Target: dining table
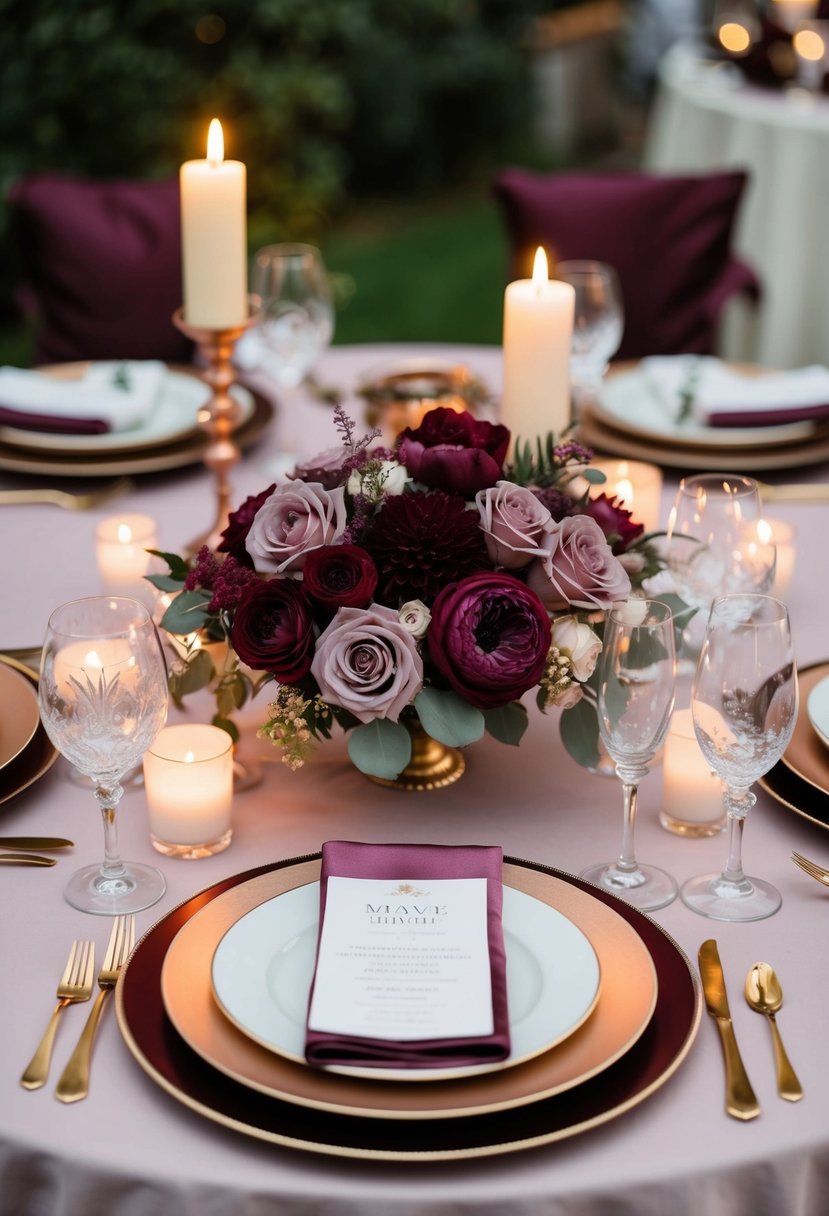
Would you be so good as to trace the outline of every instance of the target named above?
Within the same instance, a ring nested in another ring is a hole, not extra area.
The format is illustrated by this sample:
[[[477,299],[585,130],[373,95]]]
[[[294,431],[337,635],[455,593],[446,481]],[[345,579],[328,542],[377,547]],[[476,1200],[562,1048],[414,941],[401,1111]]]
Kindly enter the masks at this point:
[[[314,1111],[298,1105],[279,1136],[259,1137],[243,1119],[221,1121],[157,1080],[128,1045],[113,1007],[106,1008],[94,1050],[89,1097],[69,1106],[55,1100],[54,1085],[82,1028],[88,1005],[63,1011],[49,1084],[33,1092],[20,1087],[20,1076],[46,1024],[72,939],[93,937],[101,961],[109,920],[77,911],[64,900],[63,886],[74,868],[102,857],[101,819],[93,797],[61,756],[32,785],[0,805],[0,836],[62,835],[75,841],[51,868],[0,868],[0,932],[2,971],[0,1102],[0,1216],[41,1216],[101,1212],[116,1216],[319,1216],[443,1216],[468,1212],[516,1216],[783,1216],[824,1216],[829,1209],[829,980],[823,924],[829,925],[829,892],[793,865],[792,849],[829,865],[829,824],[759,788],[743,839],[746,871],[772,881],[784,895],[781,910],[769,919],[739,925],[704,919],[678,900],[640,920],[665,935],[693,994],[686,1036],[667,1067],[634,1097],[555,1134],[530,1121],[526,1136],[499,1133],[499,1115],[487,1115],[489,1132],[475,1151],[458,1147],[450,1125],[432,1121],[427,1155],[362,1151],[373,1142],[372,1118],[349,1120],[350,1147],[334,1149],[313,1132]],[[198,893],[259,868],[316,856],[325,841],[499,846],[516,863],[571,877],[617,850],[622,820],[621,783],[578,766],[560,742],[558,709],[542,714],[528,697],[529,727],[517,748],[488,737],[468,748],[463,778],[445,789],[409,792],[371,782],[350,763],[342,734],[320,744],[307,764],[292,772],[257,731],[267,715],[268,687],[239,711],[240,758],[262,778],[234,796],[232,841],[226,850],[193,861],[162,856],[152,848],[144,789],[139,780],[128,784],[117,816],[123,856],[159,866],[168,884],[161,902],[137,914],[138,941]],[[76,512],[43,502],[0,505],[5,571],[0,607],[0,654],[38,649],[51,612],[59,603],[103,592],[96,560],[95,525],[114,513],[151,515],[160,551],[180,552],[212,522],[216,496],[212,474],[197,460],[180,467],[141,472],[117,500]],[[272,417],[230,473],[234,505],[283,477],[297,460],[338,444],[332,407],[319,391],[277,389],[263,370],[246,372],[248,383],[272,402]],[[825,610],[829,595],[825,547],[827,504],[803,500],[774,503],[774,513],[797,528],[796,560],[787,596],[798,665],[802,670],[829,660]],[[365,402],[356,390],[367,377],[411,359],[463,364],[498,398],[503,356],[498,347],[382,344],[330,347],[315,370],[315,384],[336,389],[360,429]],[[723,1059],[716,1025],[705,1012],[697,976],[699,946],[710,937],[718,943],[737,1039],[763,1113],[747,1123],[728,1116],[724,1107]],[[662,773],[658,763],[640,785],[637,855],[683,879],[723,866],[726,836],[683,837],[661,827]],[[777,1097],[770,1026],[743,999],[745,975],[759,959],[775,965],[785,994],[778,1024],[805,1093],[796,1104]],[[207,692],[170,707],[169,722],[209,721],[213,711]],[[57,477],[7,467],[0,471],[0,490],[58,485]],[[821,485],[827,466],[768,473],[767,481]],[[663,527],[676,490],[677,474],[666,469],[661,506]],[[94,478],[63,476],[63,489],[91,488]],[[668,1026],[673,1015],[669,992],[661,1015]]]

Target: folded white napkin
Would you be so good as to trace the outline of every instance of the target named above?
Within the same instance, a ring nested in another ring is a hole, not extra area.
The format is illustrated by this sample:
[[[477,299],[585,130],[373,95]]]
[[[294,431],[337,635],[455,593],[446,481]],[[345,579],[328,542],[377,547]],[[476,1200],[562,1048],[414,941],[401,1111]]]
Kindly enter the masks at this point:
[[[698,423],[711,426],[768,426],[797,421],[829,418],[829,368],[815,365],[794,370],[751,375],[738,372],[716,358],[707,356],[656,356],[644,359],[640,366],[649,388],[665,405],[674,417],[679,417],[686,402],[690,403],[690,416]]]
[[[158,398],[166,371],[165,365],[159,361],[114,361],[94,363],[81,379],[63,380],[34,371],[10,367],[0,367],[0,422],[23,429],[66,431],[126,431],[141,425],[150,416]]]

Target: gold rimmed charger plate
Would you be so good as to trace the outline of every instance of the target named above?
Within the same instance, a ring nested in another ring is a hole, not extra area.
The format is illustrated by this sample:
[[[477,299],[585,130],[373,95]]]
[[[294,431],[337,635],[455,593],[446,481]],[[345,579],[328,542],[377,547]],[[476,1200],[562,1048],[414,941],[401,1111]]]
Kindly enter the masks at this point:
[[[224,934],[244,915],[284,892],[318,879],[319,865],[314,862],[304,869],[263,875],[215,899],[184,926],[168,951],[161,977],[162,997],[168,1015],[182,1038],[209,1063],[241,1083],[289,1102],[369,1118],[452,1118],[510,1108],[568,1090],[600,1072],[622,1056],[644,1032],[656,1005],[657,983],[653,960],[638,935],[614,910],[560,879],[506,864],[503,883],[556,909],[584,933],[598,957],[602,980],[598,1002],[590,1017],[560,1044],[524,1063],[472,1076],[412,1085],[410,1081],[376,1080],[315,1069],[268,1048],[245,1033],[223,1013],[213,993],[210,976],[211,960]]]
[[[829,674],[829,662],[824,662],[798,670],[800,706],[792,737],[780,761],[803,781],[825,796],[829,796],[829,750],[812,725],[806,711],[806,700],[812,689]]]
[[[653,1015],[643,1035],[615,1064],[566,1092],[509,1109],[451,1119],[367,1119],[289,1103],[236,1082],[208,1064],[181,1039],[165,1011],[161,993],[160,976],[166,954],[180,929],[213,899],[256,877],[319,862],[318,856],[278,862],[222,880],[189,899],[159,920],[140,941],[122,974],[116,993],[117,1019],[126,1044],[142,1070],[172,1098],[206,1119],[245,1135],[294,1150],[339,1157],[403,1162],[455,1161],[504,1154],[547,1144],[584,1132],[623,1115],[662,1087],[676,1072],[693,1045],[701,1015],[701,996],[696,972],[675,942],[653,921],[620,900],[576,878],[535,863],[507,859],[508,863],[533,874],[553,876],[616,911],[644,942],[658,975],[658,993]]]
[[[30,740],[13,760],[0,769],[0,804],[7,802],[20,794],[43,776],[57,760],[58,752],[51,743],[37,715],[38,721]],[[23,676],[35,694],[35,708],[38,672],[12,657],[0,654],[0,670],[7,669]]]
[[[18,757],[31,741],[39,724],[39,714],[36,689],[25,675],[9,665],[0,663],[0,772]]]
[[[821,427],[811,438],[773,447],[737,446],[726,448],[705,445],[681,447],[649,437],[626,434],[600,421],[589,406],[584,406],[578,421],[577,431],[580,442],[601,452],[636,459],[647,458],[666,467],[687,471],[769,471],[808,466],[829,461],[829,428]]]

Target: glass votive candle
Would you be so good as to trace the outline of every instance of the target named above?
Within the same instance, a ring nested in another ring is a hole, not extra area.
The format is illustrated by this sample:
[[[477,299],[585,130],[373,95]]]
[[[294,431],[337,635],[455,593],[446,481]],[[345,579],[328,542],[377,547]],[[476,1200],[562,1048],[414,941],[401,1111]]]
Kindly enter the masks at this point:
[[[597,460],[591,462],[591,467],[604,473],[607,479],[605,483],[591,487],[591,498],[604,493],[609,498],[614,498],[627,510],[632,512],[634,520],[644,524],[646,534],[658,530],[660,524],[663,477],[662,472],[656,465],[644,462],[624,460]]]
[[[659,819],[665,829],[683,836],[700,837],[715,835],[723,829],[725,821],[721,779],[709,768],[695,735],[691,709],[682,709],[674,712],[665,742],[663,764],[663,796]]]
[[[210,856],[226,848],[232,839],[233,765],[233,741],[228,733],[215,726],[204,724],[173,725],[162,730],[145,756],[143,764],[145,791],[148,805],[151,841],[156,850],[168,856],[185,859],[195,859]]]
[[[776,550],[776,561],[774,582],[770,593],[785,601],[788,595],[795,567],[797,531],[794,525],[782,520],[765,517],[757,523],[757,530],[760,540],[765,544],[774,543]]]
[[[104,594],[136,598],[151,608],[156,594],[151,585],[145,581],[152,559],[147,550],[157,548],[156,523],[151,517],[140,514],[107,517],[96,527],[96,558]]]

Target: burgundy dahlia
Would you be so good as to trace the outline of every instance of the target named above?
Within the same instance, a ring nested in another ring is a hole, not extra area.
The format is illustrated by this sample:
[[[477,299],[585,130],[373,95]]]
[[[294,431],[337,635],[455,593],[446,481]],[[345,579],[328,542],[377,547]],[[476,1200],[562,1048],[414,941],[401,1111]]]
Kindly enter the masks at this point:
[[[274,491],[276,487],[275,482],[265,490],[256,495],[248,497],[237,510],[230,513],[228,525],[222,533],[222,539],[217,551],[229,553],[245,566],[253,569],[253,561],[246,548],[245,541],[252,522],[261,507]]]
[[[393,607],[414,598],[429,604],[446,584],[490,566],[477,510],[468,510],[462,500],[448,493],[437,492],[432,494],[407,493],[387,498],[364,538],[364,544],[371,554],[379,572],[379,600]]]
[[[491,487],[500,478],[509,443],[510,432],[504,425],[475,420],[470,413],[459,413],[444,406],[429,410],[418,429],[406,428],[399,437],[398,458],[406,467],[413,479],[428,486],[457,493],[467,499],[472,499],[479,490]]]
[[[611,546],[614,554],[623,552],[644,533],[644,525],[633,521],[632,512],[624,508],[615,500],[603,493],[585,504],[582,513],[588,515],[598,523],[606,538],[613,537],[617,538]]]
[[[493,708],[515,700],[539,681],[543,673],[551,641],[551,627],[548,614],[538,596],[526,585],[511,575],[492,572],[477,573],[443,589],[434,604],[427,639],[431,659],[453,689],[467,702],[481,709]]]
[[[279,681],[290,683],[298,681],[309,672],[314,652],[314,640],[311,606],[300,584],[290,578],[275,578],[264,582],[258,580],[243,590],[236,610],[231,633],[231,643],[240,660],[255,669],[271,672]]]
[[[370,555],[360,546],[349,544],[323,546],[308,553],[303,569],[304,589],[311,598],[323,606],[333,609],[344,607],[364,608],[370,603],[378,582],[378,572]]]

